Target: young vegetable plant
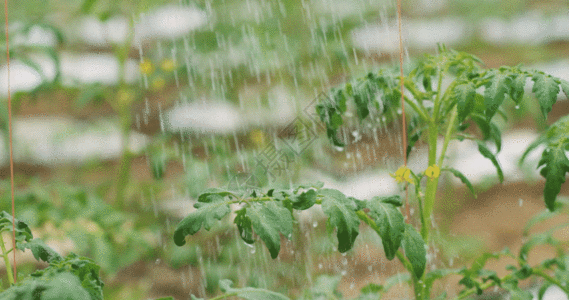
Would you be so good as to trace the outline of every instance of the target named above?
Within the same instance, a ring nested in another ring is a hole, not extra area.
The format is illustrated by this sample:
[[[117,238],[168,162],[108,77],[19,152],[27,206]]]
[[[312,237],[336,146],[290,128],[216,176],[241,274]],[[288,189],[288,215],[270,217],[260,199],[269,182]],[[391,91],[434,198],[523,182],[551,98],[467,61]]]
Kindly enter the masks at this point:
[[[531,294],[518,288],[518,281],[536,275],[546,281],[545,287],[555,284],[569,295],[569,287],[563,285],[561,279],[567,276],[569,257],[565,255],[567,243],[556,240],[552,230],[529,239],[523,246],[517,259],[519,266],[508,266],[512,273],[500,279],[493,271],[483,269],[487,259],[514,255],[507,249],[499,253],[484,253],[470,268],[425,270],[427,262],[427,245],[431,244],[431,219],[441,172],[448,172],[459,178],[475,194],[473,186],[461,172],[445,165],[446,150],[451,140],[473,140],[477,144],[479,152],[493,163],[497,170],[499,180],[503,183],[504,175],[495,154],[487,144],[488,140],[494,144],[497,153],[501,150],[501,131],[492,118],[497,114],[505,116],[501,108],[508,99],[519,105],[524,99],[526,79],[533,81],[532,90],[545,117],[550,112],[561,89],[569,97],[569,82],[535,70],[525,70],[521,66],[484,69],[480,67],[481,61],[473,55],[440,47],[438,56],[428,56],[402,80],[408,93],[403,96],[407,108],[413,109],[409,119],[407,157],[415,147],[417,141],[424,139],[428,145],[428,167],[417,174],[404,165],[392,174],[398,183],[411,187],[420,213],[420,230],[406,222],[399,208],[404,204],[400,196],[378,197],[363,201],[347,196],[336,190],[323,188],[322,184],[300,185],[292,190],[270,189],[266,192],[256,189],[248,191],[233,191],[218,189],[209,189],[199,196],[196,210],[179,223],[174,234],[174,242],[180,246],[185,244],[186,236],[196,234],[202,227],[207,230],[230,213],[232,203],[236,208],[234,221],[243,240],[251,245],[259,237],[265,244],[274,260],[279,254],[282,236],[290,238],[293,228],[294,210],[305,210],[318,204],[327,216],[327,225],[336,230],[339,252],[351,250],[359,233],[359,225],[363,222],[373,229],[381,238],[386,257],[390,260],[396,257],[410,273],[398,279],[412,283],[415,299],[432,299],[432,286],[435,281],[451,274],[463,275],[461,282],[466,288],[455,299],[464,299],[475,293],[480,294],[489,287],[497,285],[510,292],[514,299],[532,299]],[[326,126],[329,139],[335,146],[344,146],[338,135],[349,106],[354,106],[359,120],[381,116],[394,121],[401,106],[400,78],[397,73],[383,69],[332,90],[330,100],[317,104],[317,113]],[[565,153],[569,148],[569,115],[554,123],[537,141],[530,145],[522,159],[540,144],[546,144],[538,165],[545,180],[544,199],[548,211],[529,222],[532,225],[561,212],[562,201],[555,201],[569,169],[569,161]],[[212,299],[222,299],[233,296],[248,299],[289,299],[269,291],[247,288],[239,289],[231,288],[229,281],[221,284],[224,294]],[[335,289],[338,280],[324,276],[315,283],[327,288],[315,287],[305,293],[301,299],[342,299]],[[558,256],[532,268],[527,261],[527,254],[532,247],[539,244],[550,244],[558,248]],[[391,285],[389,280],[385,285],[370,284],[363,289],[359,299],[378,299]],[[450,77],[453,81],[444,89],[442,81]],[[479,132],[470,133],[466,129],[475,124]],[[553,276],[548,273],[551,268],[557,268]],[[437,141],[440,135],[444,138],[441,146]],[[445,292],[435,299],[446,299]]]
[[[4,241],[0,236],[0,245],[10,287],[0,293],[0,299],[8,300],[17,299],[26,300],[68,299],[103,300],[103,283],[99,277],[99,267],[91,260],[72,253],[63,258],[38,238],[34,239],[30,229],[26,223],[16,219],[15,226],[16,246],[10,250],[6,249]],[[16,249],[23,251],[30,248],[36,260],[49,263],[48,267],[33,273],[15,283],[8,254]],[[11,215],[4,211],[0,215],[0,233],[7,232],[11,233],[13,228]]]

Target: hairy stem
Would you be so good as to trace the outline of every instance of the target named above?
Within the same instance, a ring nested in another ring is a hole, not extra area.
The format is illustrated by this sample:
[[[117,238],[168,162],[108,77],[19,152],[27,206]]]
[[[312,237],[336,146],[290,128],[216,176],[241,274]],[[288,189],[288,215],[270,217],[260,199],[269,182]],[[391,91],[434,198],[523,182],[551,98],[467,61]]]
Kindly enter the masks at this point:
[[[8,256],[9,251],[6,251],[5,245],[3,239],[1,235],[0,238],[0,248],[2,251],[2,256],[3,256],[6,268],[7,275],[10,285],[13,285],[14,283],[14,277],[12,271],[10,262]],[[16,245],[12,246],[15,247],[15,246]]]

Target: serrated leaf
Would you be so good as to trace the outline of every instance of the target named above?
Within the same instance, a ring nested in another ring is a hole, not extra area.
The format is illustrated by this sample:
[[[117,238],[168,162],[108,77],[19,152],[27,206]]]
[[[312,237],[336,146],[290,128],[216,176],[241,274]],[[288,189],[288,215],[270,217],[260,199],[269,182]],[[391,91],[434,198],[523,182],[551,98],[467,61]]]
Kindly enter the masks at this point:
[[[235,293],[237,297],[242,298],[248,300],[289,300],[289,298],[281,294],[270,291],[264,289],[247,287],[243,288],[231,288],[232,282],[231,280],[224,279],[219,282],[220,289],[226,294],[230,294]]]
[[[494,115],[499,108],[505,98],[505,95],[508,91],[508,78],[506,75],[499,72],[494,69],[491,73],[490,82],[486,86],[484,93],[485,105],[485,113],[487,120],[491,120]]]
[[[565,155],[565,151],[563,147],[557,147],[553,148],[546,148],[542,154],[542,157],[538,164],[538,168],[545,164],[545,167],[541,169],[540,174],[547,179],[544,188],[544,198],[547,208],[552,212],[555,208],[555,200],[561,189],[561,185],[566,181],[565,173],[569,172],[569,161]]]
[[[494,155],[487,147],[482,141],[476,141],[478,145],[478,149],[481,154],[482,155],[487,158],[491,160],[492,164],[493,163],[497,170],[498,176],[501,183],[503,182],[504,178],[504,176],[501,168],[495,156]]]
[[[244,241],[249,244],[253,244],[254,242],[253,232],[251,220],[246,216],[246,212],[247,208],[244,208],[236,212],[236,216],[233,222],[237,225],[240,236],[243,240]]]
[[[414,227],[409,224],[405,224],[405,230],[404,237],[402,243],[403,248],[405,251],[405,255],[409,260],[413,268],[413,273],[417,278],[421,278],[425,270],[426,264],[426,253],[425,244],[420,234],[416,231]]]
[[[321,205],[324,212],[328,217],[328,224],[337,229],[338,247],[339,252],[344,253],[352,248],[359,233],[359,227],[360,221],[355,212],[357,205],[352,199],[348,199],[344,194],[336,190],[330,189],[322,189],[318,193],[323,196]]]
[[[174,241],[176,245],[181,246],[185,245],[185,237],[188,235],[192,235],[198,232],[202,226],[207,230],[208,230],[215,224],[216,220],[220,220],[228,214],[231,210],[229,204],[232,202],[219,194],[210,193],[206,197],[202,194],[199,198],[199,202],[194,205],[197,210],[191,213],[181,221],[179,223],[174,233]]]
[[[316,191],[311,189],[305,192],[304,192],[297,196],[292,199],[291,198],[293,208],[299,210],[305,210],[313,206],[316,202],[316,195],[317,197]]]
[[[523,99],[525,83],[526,81],[526,75],[522,73],[518,73],[520,74],[514,74],[516,75],[510,77],[510,82],[509,91],[508,93],[510,97],[516,104],[520,104],[521,100]]]
[[[405,232],[404,217],[394,204],[388,203],[392,200],[384,203],[379,197],[375,197],[369,201],[366,206],[370,209],[369,214],[379,228],[379,233],[381,237],[383,246],[387,259],[392,260],[395,256],[395,254],[399,248]]]
[[[468,187],[475,199],[477,198],[474,188],[470,181],[468,180],[466,176],[459,171],[453,168],[445,168],[442,170],[446,171],[450,171],[454,176],[458,178]]]
[[[532,90],[538,100],[543,116],[546,118],[548,114],[551,110],[557,99],[557,95],[559,92],[559,84],[549,75],[544,74],[536,72],[532,78],[532,80],[534,83]]]
[[[36,260],[41,260],[45,262],[49,262],[57,260],[61,260],[62,258],[57,252],[48,246],[39,238],[36,238],[24,244],[22,248],[30,249]],[[22,250],[24,249],[19,249]]]
[[[287,238],[292,234],[292,224],[293,220],[289,210],[275,202],[268,202],[263,204],[253,203],[247,208],[246,215],[250,220],[254,231],[264,242],[270,253],[272,258],[275,259],[280,251],[280,232]]]
[[[11,215],[5,211],[0,212],[0,233],[5,231],[12,232],[14,228],[15,223],[15,229],[16,249],[24,250],[23,244],[33,239],[32,233],[28,225],[24,222],[14,218],[14,225],[13,223],[13,219]]]
[[[457,100],[458,123],[462,123],[467,116],[469,115],[473,108],[476,92],[476,88],[472,82],[468,82],[462,84],[456,85],[453,90],[453,95]]]

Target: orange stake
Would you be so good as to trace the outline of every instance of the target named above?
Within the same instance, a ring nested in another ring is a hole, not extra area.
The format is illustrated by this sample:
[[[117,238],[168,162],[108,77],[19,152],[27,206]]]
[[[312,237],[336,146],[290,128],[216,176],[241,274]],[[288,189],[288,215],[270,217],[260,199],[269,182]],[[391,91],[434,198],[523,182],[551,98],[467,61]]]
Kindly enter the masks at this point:
[[[11,197],[13,224],[13,251],[13,259],[14,283],[18,282],[17,281],[16,253],[15,249],[16,247],[15,228],[15,214],[14,191],[14,176],[13,155],[12,132],[12,116],[11,103],[10,80],[10,66],[9,43],[8,16],[8,0],[5,0],[5,24],[6,46],[7,68],[8,103],[9,133],[10,170],[11,180]]]
[[[403,151],[404,165],[407,166],[407,159],[406,155],[407,147],[406,124],[405,108],[404,103],[404,83],[403,60],[403,54],[402,31],[402,23],[401,4],[401,0],[398,0],[397,3],[398,27],[399,33],[399,51],[400,73],[400,79],[401,99],[402,119]],[[408,187],[406,184],[406,200],[405,198],[406,207],[407,223],[410,223],[410,209],[408,201]]]

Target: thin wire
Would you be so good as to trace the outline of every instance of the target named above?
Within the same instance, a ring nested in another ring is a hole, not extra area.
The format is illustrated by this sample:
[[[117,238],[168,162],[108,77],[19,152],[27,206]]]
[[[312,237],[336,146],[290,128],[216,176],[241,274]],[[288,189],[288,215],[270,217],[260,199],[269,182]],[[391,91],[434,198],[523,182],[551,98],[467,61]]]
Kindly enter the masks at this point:
[[[11,197],[13,224],[13,234],[12,238],[13,246],[13,257],[14,283],[18,282],[17,281],[17,269],[16,254],[15,247],[16,249],[15,226],[15,219],[14,182],[14,172],[13,155],[12,132],[12,112],[10,84],[10,66],[9,43],[8,16],[8,0],[4,0],[5,18],[5,24],[6,46],[7,68],[8,101],[9,133],[10,166],[11,184]]]
[[[400,82],[401,96],[402,118],[402,124],[403,146],[402,144],[403,149],[404,165],[407,166],[407,147],[406,124],[406,120],[404,100],[404,83],[403,60],[403,54],[402,31],[401,0],[398,0],[397,3],[398,24],[399,36],[399,51],[400,73]],[[408,187],[407,184],[405,189],[406,193],[406,198],[405,200],[406,206],[407,222],[410,223],[410,209],[408,201]]]

